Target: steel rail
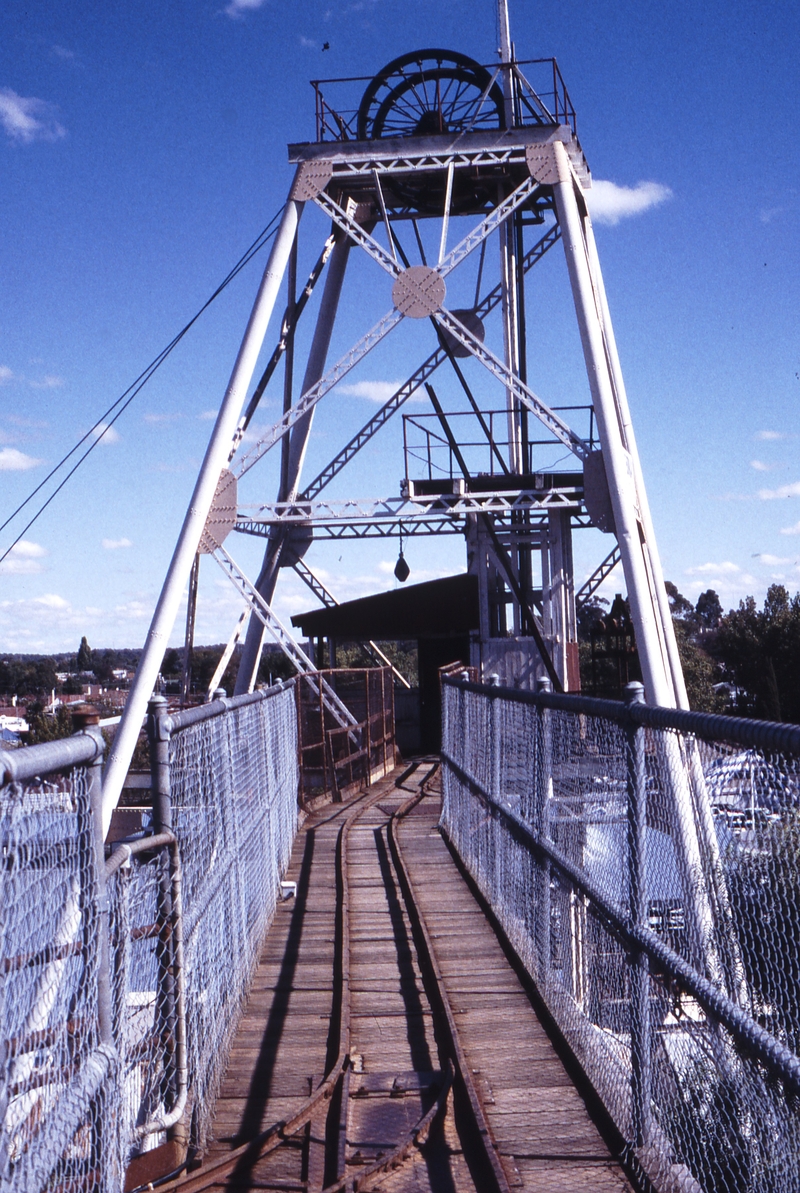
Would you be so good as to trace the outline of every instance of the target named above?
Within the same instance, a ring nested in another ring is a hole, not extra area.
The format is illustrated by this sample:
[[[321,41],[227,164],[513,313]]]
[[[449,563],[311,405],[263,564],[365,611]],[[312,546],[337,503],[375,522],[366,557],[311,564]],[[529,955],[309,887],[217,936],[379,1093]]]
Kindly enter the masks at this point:
[[[277,1121],[250,1140],[225,1155],[191,1172],[157,1186],[164,1193],[199,1193],[220,1185],[230,1178],[247,1181],[246,1172],[310,1124],[325,1104],[329,1104],[344,1080],[350,1063],[351,1035],[351,938],[348,846],[350,835],[361,817],[387,795],[384,787],[355,801],[347,811],[336,840],[336,914],[338,922],[332,1003],[336,1017],[333,1029],[337,1057],[322,1081],[290,1117]],[[456,1078],[461,1084],[469,1100],[470,1112],[492,1176],[491,1186],[495,1193],[511,1193],[509,1184],[458,1038],[456,1025],[430,945],[430,938],[415,899],[411,882],[396,840],[396,824],[426,793],[425,786],[438,768],[438,761],[423,778],[418,791],[389,818],[386,830],[421,962],[434,980],[425,983],[428,1002],[435,1013],[445,1007],[447,1047],[439,1090],[432,1106],[391,1150],[360,1172],[342,1172],[325,1186],[321,1193],[366,1193],[413,1158],[427,1142],[436,1122],[444,1115]],[[332,1154],[337,1141],[329,1131],[326,1146]],[[148,842],[151,848],[156,844],[172,834],[162,834]],[[395,781],[396,787],[414,769],[413,765]],[[421,952],[418,940],[427,941]],[[127,845],[118,852],[127,853]],[[137,851],[144,847],[136,842]]]
[[[444,1023],[448,1046],[459,1079],[467,1098],[476,1135],[481,1144],[492,1188],[497,1193],[510,1193],[511,1185],[503,1164],[498,1143],[493,1134],[472,1076],[472,1072],[460,1040],[455,1016],[446,990],[442,973],[437,960],[432,938],[414,890],[414,886],[402,852],[398,832],[400,823],[425,796],[424,786],[439,766],[437,762],[420,785],[420,790],[403,803],[390,817],[387,830],[390,847],[414,933],[418,956],[423,961],[432,981],[429,1002],[435,1000]],[[487,1185],[481,1184],[481,1189],[487,1189]]]

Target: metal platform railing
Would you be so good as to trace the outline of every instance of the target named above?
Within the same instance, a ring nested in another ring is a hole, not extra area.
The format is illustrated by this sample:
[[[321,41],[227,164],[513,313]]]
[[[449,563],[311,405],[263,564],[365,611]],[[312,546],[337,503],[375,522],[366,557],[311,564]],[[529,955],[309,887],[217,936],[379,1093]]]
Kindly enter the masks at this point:
[[[205,1144],[216,1094],[263,939],[273,914],[297,827],[298,764],[296,702],[292,684],[168,715],[164,700],[151,700],[148,719],[153,791],[153,831],[115,845],[106,859],[100,828],[103,737],[95,725],[65,740],[0,754],[0,1122],[0,1186],[4,1191],[75,1190],[120,1193],[131,1158],[172,1136],[180,1151]]]
[[[699,1193],[789,1193],[800,1188],[800,733],[797,727],[648,707],[641,702],[641,685],[630,685],[628,703],[507,690],[447,677],[443,682],[443,829],[481,891],[589,1080],[626,1140],[631,1164],[657,1189]]]

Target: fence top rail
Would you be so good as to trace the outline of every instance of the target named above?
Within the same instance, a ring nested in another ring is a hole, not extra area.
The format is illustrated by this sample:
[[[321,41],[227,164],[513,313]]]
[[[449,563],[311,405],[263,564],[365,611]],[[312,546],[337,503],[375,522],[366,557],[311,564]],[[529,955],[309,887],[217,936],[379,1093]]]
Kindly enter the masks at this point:
[[[442,683],[446,686],[477,693],[491,698],[612,720],[624,725],[632,724],[655,729],[672,729],[707,740],[723,740],[770,752],[800,755],[800,726],[731,716],[676,709],[590,697],[579,694],[564,694],[549,692],[534,692],[443,676]]]
[[[52,773],[91,763],[103,753],[103,742],[91,733],[80,733],[61,739],[19,748],[12,751],[0,751],[0,787],[16,782],[23,782]]]
[[[271,687],[234,697],[222,697],[205,704],[170,714],[164,717],[163,722],[168,731],[173,733],[232,711],[268,700],[294,686],[297,681],[293,678],[285,681],[280,681]]]

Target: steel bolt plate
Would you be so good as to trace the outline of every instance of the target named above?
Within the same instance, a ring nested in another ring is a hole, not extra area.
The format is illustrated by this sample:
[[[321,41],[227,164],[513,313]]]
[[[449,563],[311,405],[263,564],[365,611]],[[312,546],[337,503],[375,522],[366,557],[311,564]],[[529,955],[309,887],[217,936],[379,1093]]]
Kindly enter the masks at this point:
[[[392,300],[398,311],[405,316],[418,319],[429,317],[441,308],[446,294],[445,281],[435,269],[421,264],[404,270],[397,278],[392,289]]]
[[[202,554],[212,554],[217,547],[222,545],[236,523],[237,513],[237,480],[234,474],[226,469],[221,473],[209,514],[200,540],[198,551]]]

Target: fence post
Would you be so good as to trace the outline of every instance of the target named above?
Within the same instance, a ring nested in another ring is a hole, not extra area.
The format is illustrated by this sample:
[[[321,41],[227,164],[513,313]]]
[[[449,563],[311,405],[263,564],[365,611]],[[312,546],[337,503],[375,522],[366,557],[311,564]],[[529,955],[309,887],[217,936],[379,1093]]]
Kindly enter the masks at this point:
[[[538,725],[538,736],[536,754],[537,772],[535,776],[535,806],[532,820],[535,831],[544,839],[550,839],[550,820],[552,789],[552,730],[550,709],[539,705],[536,709]],[[544,975],[549,972],[551,956],[551,867],[548,857],[543,857],[536,865],[540,875],[537,903],[537,934],[541,968]],[[552,682],[547,676],[537,680],[536,691],[548,694],[552,689]]]
[[[105,866],[105,851],[102,827],[102,772],[105,744],[99,725],[99,712],[91,706],[84,706],[72,713],[72,725],[74,731],[93,738],[97,746],[96,757],[87,765],[87,787],[92,825],[94,864],[98,911],[98,973],[97,977],[98,1019],[100,1040],[104,1043],[113,1043],[113,1024],[110,975],[109,924],[109,911],[106,887]]]
[[[99,713],[92,705],[85,705],[72,712],[72,726],[75,733],[92,737],[96,744],[97,750],[95,757],[86,767],[87,789],[92,846],[89,867],[93,870],[97,915],[97,923],[93,926],[90,907],[84,905],[83,914],[84,931],[97,932],[97,1007],[99,1039],[101,1043],[114,1046],[114,1028],[112,1006],[110,949],[110,919],[105,868],[105,850],[102,823],[102,771],[104,759],[105,743],[99,725]],[[112,1163],[113,1146],[107,1146],[110,1133],[102,1107],[94,1124],[94,1145],[100,1170],[106,1176]]]
[[[492,692],[489,696],[490,704],[490,732],[491,736],[490,747],[490,794],[495,801],[501,799],[501,761],[502,753],[500,740],[501,714],[501,704],[496,694]],[[489,685],[494,689],[499,685],[499,678],[497,674],[492,674],[487,677]]]
[[[369,676],[369,670],[364,670],[365,692],[366,716],[366,754],[367,762],[366,787],[371,786],[372,762],[372,743],[371,722],[370,720],[371,710]]]
[[[160,695],[153,695],[148,703],[147,710],[147,733],[150,758],[151,790],[153,805],[153,832],[158,833],[172,828],[169,751],[171,733],[165,722],[167,707],[166,698]]]
[[[628,851],[629,885],[629,914],[632,925],[647,926],[649,912],[646,879],[646,838],[647,804],[645,730],[629,719],[626,727],[627,741]],[[650,979],[648,957],[644,951],[638,950],[631,955],[631,1049],[632,1077],[632,1130],[634,1147],[638,1149],[647,1146],[649,1134],[651,1079],[651,1044],[649,994]],[[624,697],[627,708],[644,703],[644,686],[637,681],[625,686]]]
[[[148,702],[146,729],[149,746],[154,835],[173,828],[172,818],[170,759],[171,725],[167,717],[167,699],[155,693]],[[162,1006],[159,1010],[166,1040],[175,1041],[177,1026],[177,1007],[174,974],[174,942],[171,931],[172,917],[172,896],[170,874],[162,873],[159,878],[159,917],[162,923],[158,946],[159,978]],[[177,1095],[177,1077],[174,1052],[165,1051],[164,1066],[164,1083],[174,1099]],[[186,1141],[185,1125],[180,1121],[167,1133],[182,1146]]]

